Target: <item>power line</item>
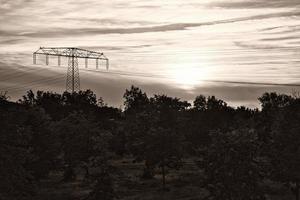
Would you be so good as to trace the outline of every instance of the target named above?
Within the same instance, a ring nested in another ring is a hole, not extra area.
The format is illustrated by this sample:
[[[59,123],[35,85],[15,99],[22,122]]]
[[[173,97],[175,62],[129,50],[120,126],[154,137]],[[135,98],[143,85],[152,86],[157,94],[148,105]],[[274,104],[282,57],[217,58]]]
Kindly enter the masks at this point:
[[[8,89],[2,91],[7,91],[9,92],[14,91],[12,92],[21,91],[29,87],[30,87],[34,86],[35,88],[40,87],[44,87],[47,82],[47,85],[50,85],[57,84],[57,81],[62,80],[64,80],[65,77],[57,77],[55,78],[47,79],[43,81],[36,81],[31,83],[33,84],[29,84],[18,87],[16,87],[9,89]],[[53,82],[54,81],[56,82]]]
[[[198,80],[204,82],[220,83],[229,84],[248,85],[252,85],[271,86],[275,86],[294,87],[300,87],[300,84],[282,84],[278,83],[260,82],[250,82],[236,81],[216,80],[211,80],[205,79],[207,80]],[[52,81],[63,80],[65,76],[60,76],[62,77],[51,78],[29,82],[33,84],[27,84],[20,87],[14,86],[16,87],[7,88],[6,91],[13,91],[13,92],[25,90],[23,89],[30,87],[35,86],[35,88],[44,86],[44,84],[51,85],[58,83]],[[138,74],[130,73],[132,74],[122,71],[104,71],[86,70],[84,69],[83,71],[95,72],[100,73],[117,75],[133,77],[140,77],[153,78],[160,79],[175,80],[177,79],[173,78],[162,76],[148,74]]]
[[[25,69],[25,71],[20,71],[16,72],[15,73],[10,75],[11,76],[3,75],[7,78],[0,80],[2,82],[9,80],[12,80],[10,79],[15,78],[13,79],[24,76],[24,72],[26,73],[31,72],[36,72],[40,71],[45,70],[44,68],[38,69],[30,68],[32,69]]]
[[[235,84],[252,85],[256,85],[275,86],[287,86],[296,87],[300,87],[300,84],[282,84],[278,83],[260,82],[252,82],[234,81],[221,80],[205,79],[200,79],[197,81],[210,82],[220,83]],[[132,73],[130,74],[125,72],[119,71],[114,71],[116,72],[110,71],[101,71],[97,70],[99,71],[94,71],[100,73],[105,73],[118,75],[129,76],[139,77],[154,78],[163,79],[176,80],[176,78],[172,78],[168,77],[155,75],[137,74]]]
[[[248,85],[252,85],[273,86],[277,86],[296,87],[300,87],[300,84],[296,83],[281,83],[261,82],[257,82],[237,81],[217,80],[216,78],[215,80],[209,79],[200,79],[196,81],[206,82],[219,83],[231,84]],[[89,72],[93,72],[105,74],[122,75],[120,76],[137,77],[152,78],[159,79],[172,80],[176,80],[176,78],[169,77],[162,75],[156,75],[144,73],[135,73],[123,71],[104,71],[96,70],[84,69],[80,69],[83,71]],[[19,88],[17,83],[13,86],[7,88],[3,88],[2,90],[15,91],[21,90],[27,88],[25,87],[35,86],[40,87],[39,85],[57,80],[62,78],[63,77],[59,77],[55,78],[45,78],[29,82],[29,84],[26,84],[20,87]],[[56,68],[62,69],[64,68],[57,67]],[[40,69],[37,70],[43,70],[44,68]]]
[[[12,90],[21,88],[25,88],[29,86],[32,86],[33,85],[42,83],[54,80],[61,79],[61,78],[66,76],[62,75],[56,78],[50,77],[52,78],[44,78],[28,82],[26,83],[28,84],[22,84],[20,87],[19,84],[15,84],[12,86],[5,88],[1,88],[1,90]]]

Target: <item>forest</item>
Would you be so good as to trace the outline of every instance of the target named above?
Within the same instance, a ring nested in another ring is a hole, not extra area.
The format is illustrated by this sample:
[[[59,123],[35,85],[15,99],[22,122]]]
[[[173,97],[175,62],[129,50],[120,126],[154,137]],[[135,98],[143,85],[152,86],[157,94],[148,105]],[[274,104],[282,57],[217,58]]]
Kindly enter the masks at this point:
[[[262,109],[251,109],[241,106],[234,109],[224,101],[214,96],[199,95],[194,99],[193,103],[165,95],[154,95],[150,97],[138,87],[132,86],[123,95],[124,109],[109,106],[91,90],[60,94],[55,92],[29,91],[17,102],[13,102],[5,92],[0,95],[0,200],[30,200],[34,199],[49,200],[111,200],[115,199],[134,200],[160,200],[267,200],[292,199],[299,200],[300,178],[300,96],[267,92],[258,97]]]

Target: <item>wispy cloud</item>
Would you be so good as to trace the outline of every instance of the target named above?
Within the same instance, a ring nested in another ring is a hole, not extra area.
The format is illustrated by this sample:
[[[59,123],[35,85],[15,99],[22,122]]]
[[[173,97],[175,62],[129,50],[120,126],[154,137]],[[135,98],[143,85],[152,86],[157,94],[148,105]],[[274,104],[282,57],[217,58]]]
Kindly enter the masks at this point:
[[[265,50],[276,49],[285,48],[285,47],[278,45],[276,45],[272,44],[274,45],[269,44],[267,45],[261,44],[257,44],[242,42],[235,41],[234,44],[238,47],[246,48],[251,49],[256,49]]]
[[[286,36],[282,37],[276,37],[268,38],[260,39],[263,41],[276,41],[291,40],[300,39],[300,37],[298,36]]]
[[[256,15],[247,17],[236,18],[223,20],[212,21],[199,23],[179,23],[162,25],[154,26],[147,26],[127,28],[74,28],[76,27],[70,28],[60,28],[54,27],[50,29],[45,30],[41,29],[36,31],[27,32],[23,29],[22,32],[14,31],[9,32],[7,31],[0,31],[0,35],[5,36],[12,36],[10,35],[19,36],[33,37],[48,38],[52,37],[73,36],[91,35],[110,34],[128,34],[145,33],[158,32],[179,31],[186,30],[190,28],[217,25],[234,23],[239,22],[245,22],[249,21],[267,19],[285,17],[295,17],[300,16],[300,11],[296,11],[292,12],[283,12],[260,15]]]
[[[233,9],[240,9],[259,8],[283,8],[281,7],[287,8],[291,8],[300,7],[300,2],[297,0],[234,0],[230,1],[225,1],[215,2],[210,4],[211,7],[219,7]]]

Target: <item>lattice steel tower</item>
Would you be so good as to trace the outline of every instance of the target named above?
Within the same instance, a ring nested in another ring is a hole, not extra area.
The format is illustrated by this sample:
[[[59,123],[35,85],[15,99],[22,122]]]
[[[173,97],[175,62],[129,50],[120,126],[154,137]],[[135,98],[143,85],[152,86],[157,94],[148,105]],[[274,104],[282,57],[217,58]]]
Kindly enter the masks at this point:
[[[88,60],[91,59],[95,59],[96,61],[96,69],[98,69],[99,64],[99,60],[104,60],[105,62],[106,68],[108,71],[109,64],[109,60],[105,57],[103,53],[77,48],[71,47],[40,47],[37,51],[33,53],[33,63],[36,64],[36,58],[37,54],[41,54],[46,56],[46,65],[49,65],[49,56],[57,56],[58,58],[58,66],[62,65],[61,64],[61,57],[67,57],[68,59],[68,66],[66,82],[66,89],[68,92],[72,92],[79,91],[80,89],[80,79],[79,75],[78,58],[84,58],[85,60],[85,66],[87,69],[88,65]]]

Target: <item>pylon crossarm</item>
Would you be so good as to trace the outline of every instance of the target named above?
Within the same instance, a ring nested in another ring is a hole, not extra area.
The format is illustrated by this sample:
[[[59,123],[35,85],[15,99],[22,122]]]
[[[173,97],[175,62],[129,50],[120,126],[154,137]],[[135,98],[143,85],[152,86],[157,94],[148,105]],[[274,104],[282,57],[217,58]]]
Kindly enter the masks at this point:
[[[78,58],[85,58],[85,66],[87,69],[88,65],[88,59],[95,59],[96,61],[96,69],[98,69],[99,62],[97,61],[101,60],[105,60],[106,62],[106,69],[108,70],[109,65],[109,61],[107,57],[105,57],[103,53],[87,50],[78,48],[70,47],[40,47],[38,50],[33,53],[33,63],[36,64],[36,59],[38,54],[45,55],[46,55],[46,65],[49,65],[49,56],[57,56],[58,58],[57,62],[59,67],[61,64],[61,57],[68,57],[68,67],[66,85],[66,90],[73,93],[73,92],[81,90],[80,89],[80,82],[79,73]]]
[[[103,53],[87,50],[82,49],[78,48],[70,48],[58,47],[53,48],[45,47],[41,47],[33,54],[39,54],[56,56],[75,57],[80,58],[97,59],[104,60],[108,60],[104,55]]]

